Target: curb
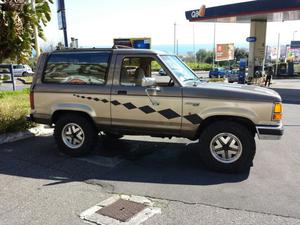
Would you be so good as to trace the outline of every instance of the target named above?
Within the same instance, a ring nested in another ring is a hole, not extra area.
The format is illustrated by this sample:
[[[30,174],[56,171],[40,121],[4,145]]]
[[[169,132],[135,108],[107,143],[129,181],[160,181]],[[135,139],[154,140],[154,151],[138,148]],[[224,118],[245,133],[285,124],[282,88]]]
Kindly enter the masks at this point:
[[[39,126],[23,131],[16,132],[3,134],[0,135],[0,145],[2,144],[9,143],[37,136],[49,136],[53,134],[53,129],[43,125],[39,125]]]

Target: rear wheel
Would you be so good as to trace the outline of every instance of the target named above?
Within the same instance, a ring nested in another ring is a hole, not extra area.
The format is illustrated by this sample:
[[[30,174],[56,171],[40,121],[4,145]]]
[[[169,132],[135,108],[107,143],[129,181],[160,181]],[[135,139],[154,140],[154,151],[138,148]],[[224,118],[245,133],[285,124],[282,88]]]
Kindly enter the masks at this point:
[[[254,136],[247,127],[243,125],[236,122],[231,122],[219,121],[221,122],[216,122],[208,126],[202,133],[200,137],[199,142],[201,147],[200,152],[203,158],[203,163],[210,169],[215,171],[232,173],[237,172],[241,172],[245,171],[251,167],[253,159],[255,154],[256,148],[255,143]]]
[[[54,136],[60,151],[68,155],[78,157],[76,156],[81,156],[86,154],[93,150],[97,143],[97,132],[93,125],[91,121],[86,118],[82,116],[72,115],[67,116],[63,116],[62,118],[59,118],[55,124]]]

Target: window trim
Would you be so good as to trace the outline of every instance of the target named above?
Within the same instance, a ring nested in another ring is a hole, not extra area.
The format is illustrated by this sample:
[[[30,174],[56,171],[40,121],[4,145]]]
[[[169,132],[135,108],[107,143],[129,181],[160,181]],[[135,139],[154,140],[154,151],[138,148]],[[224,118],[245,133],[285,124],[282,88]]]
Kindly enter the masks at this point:
[[[42,74],[41,83],[47,84],[62,85],[83,86],[103,86],[107,84],[109,71],[111,63],[112,57],[112,51],[96,51],[90,52],[92,51],[84,51],[80,52],[76,51],[78,52],[55,52],[48,54],[46,60],[45,65],[43,69]],[[57,54],[63,54],[61,55],[69,54],[88,53],[104,53],[102,52],[107,52],[107,54],[109,54],[108,62],[107,63],[107,69],[105,73],[105,82],[102,84],[85,84],[65,83],[47,82],[43,79],[45,79],[45,72],[47,68],[48,64],[48,62],[51,56]]]

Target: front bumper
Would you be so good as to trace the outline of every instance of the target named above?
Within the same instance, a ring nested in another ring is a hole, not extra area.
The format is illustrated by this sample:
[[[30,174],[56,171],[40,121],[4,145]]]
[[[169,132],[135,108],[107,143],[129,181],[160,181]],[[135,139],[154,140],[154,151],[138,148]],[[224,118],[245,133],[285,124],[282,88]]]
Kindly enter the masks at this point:
[[[282,123],[280,125],[276,126],[263,126],[265,125],[259,126],[261,125],[257,126],[256,127],[257,134],[259,139],[268,140],[280,140],[284,132],[284,129]]]

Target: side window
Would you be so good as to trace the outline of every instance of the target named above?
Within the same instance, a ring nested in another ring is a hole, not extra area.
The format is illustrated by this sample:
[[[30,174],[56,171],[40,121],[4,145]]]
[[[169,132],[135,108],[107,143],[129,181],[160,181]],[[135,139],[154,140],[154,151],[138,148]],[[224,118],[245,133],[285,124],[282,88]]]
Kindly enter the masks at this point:
[[[44,72],[43,82],[48,83],[60,83],[64,84],[85,85],[87,84],[92,85],[99,85],[105,83],[108,69],[110,56],[111,52],[99,52],[85,53],[76,52],[72,53],[55,53],[50,56],[48,60],[46,68]]]
[[[165,73],[160,64],[155,58],[149,57],[127,57],[123,59],[121,68],[120,77],[120,84],[126,86],[141,86],[143,78],[147,77],[151,77],[155,79],[155,80],[158,85],[167,86],[170,80],[170,77]]]

